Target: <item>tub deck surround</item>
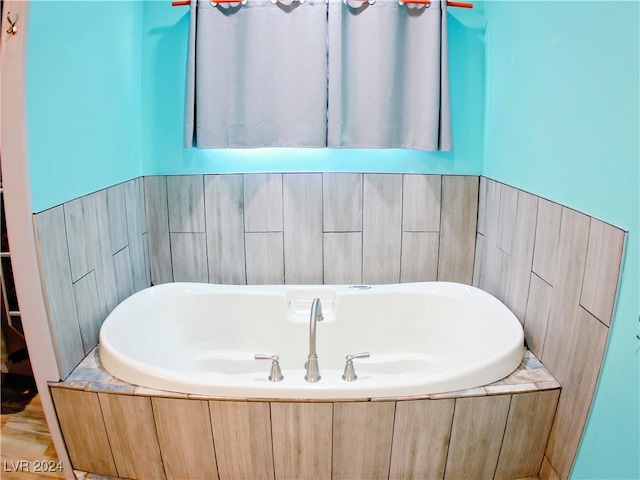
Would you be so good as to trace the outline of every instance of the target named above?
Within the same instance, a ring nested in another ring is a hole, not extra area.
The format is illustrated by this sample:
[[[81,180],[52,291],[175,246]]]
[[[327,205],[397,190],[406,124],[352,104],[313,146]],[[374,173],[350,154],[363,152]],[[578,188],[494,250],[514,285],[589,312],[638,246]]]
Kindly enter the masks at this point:
[[[125,382],[113,376],[100,363],[99,346],[88,354],[73,372],[62,382],[50,382],[50,387],[99,393],[111,393],[141,396],[152,396],[188,399],[246,401],[322,402],[327,400],[309,398],[287,399],[280,398],[274,399],[239,397],[224,397],[213,395],[189,394],[149,388],[136,385]],[[399,396],[388,399],[381,397],[340,398],[336,401],[382,401],[389,400],[444,399],[511,394],[542,391],[560,389],[560,384],[529,349],[525,349],[522,361],[515,371],[506,377],[490,384],[478,387],[463,390],[414,396]]]
[[[150,388],[222,397],[299,398],[323,399],[419,396],[479,387],[500,380],[515,370],[522,361],[524,331],[517,319],[503,304],[487,293],[466,285],[443,282],[350,287],[346,286],[232,286],[186,283],[163,284],[141,291],[121,303],[103,323],[100,339],[101,364],[115,376],[130,383]],[[304,364],[309,352],[309,314],[312,302],[317,296],[321,301],[324,320],[316,325],[318,355],[321,378],[317,383],[305,382]],[[278,354],[284,379],[278,383],[267,380],[270,363],[253,359],[256,353]],[[355,360],[358,380],[347,382],[341,378],[345,367],[345,355],[365,351],[370,352],[370,358]]]
[[[556,408],[560,386],[533,354],[527,350],[521,364],[511,375],[493,384],[464,391],[427,395],[420,398],[315,399],[293,400],[289,399],[223,398],[158,391],[125,383],[111,376],[101,365],[97,348],[83,360],[65,382],[49,383],[74,469],[87,472],[118,478],[199,478],[193,471],[207,472],[207,479],[365,478],[369,479],[438,478],[478,478],[515,479],[535,476],[539,470]]]

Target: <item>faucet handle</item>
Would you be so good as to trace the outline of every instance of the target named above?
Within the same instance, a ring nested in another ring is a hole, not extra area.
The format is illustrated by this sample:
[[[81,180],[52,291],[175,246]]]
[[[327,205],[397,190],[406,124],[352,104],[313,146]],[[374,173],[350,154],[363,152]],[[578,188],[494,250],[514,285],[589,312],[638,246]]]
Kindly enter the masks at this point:
[[[370,358],[370,352],[360,352],[362,353],[352,354],[346,355],[345,360],[346,358],[346,363],[344,371],[342,377],[342,379],[349,382],[354,381],[358,378],[354,368],[353,360],[359,358]]]
[[[258,353],[253,357],[257,360],[271,360],[275,362],[279,362],[279,356],[277,355],[271,355]]]
[[[273,382],[280,382],[284,378],[279,365],[279,355],[257,354],[253,357],[257,360],[271,360],[272,362],[270,373],[268,379]]]
[[[368,352],[361,352],[361,353],[345,355],[347,356],[345,358],[347,362],[354,360],[352,359],[363,358],[368,358],[370,357],[370,353]]]

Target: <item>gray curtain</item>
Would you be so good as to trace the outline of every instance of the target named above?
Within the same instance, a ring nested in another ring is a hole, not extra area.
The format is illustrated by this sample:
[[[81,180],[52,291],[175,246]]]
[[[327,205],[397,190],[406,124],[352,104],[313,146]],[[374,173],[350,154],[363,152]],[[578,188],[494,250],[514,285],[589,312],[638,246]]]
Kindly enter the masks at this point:
[[[268,0],[249,0],[246,5],[220,5],[213,7],[206,1],[192,0],[188,63],[185,145],[203,148],[287,146],[304,147],[405,148],[433,151],[452,149],[447,61],[446,3],[434,0],[430,6],[399,6],[396,0],[376,0],[374,5],[354,1],[330,0],[328,8],[324,0],[273,4]]]
[[[308,0],[302,4],[294,1],[289,5],[273,4],[268,0],[250,0],[244,7],[237,4],[224,4],[213,7],[206,1],[196,2],[192,0],[189,63],[187,93],[185,144],[191,146],[195,136],[195,145],[200,148],[244,147],[326,147],[327,83],[327,65],[326,42],[327,35],[326,4],[324,0]]]
[[[329,93],[328,116],[328,147],[392,147],[425,150],[448,150],[452,149],[447,59],[446,2],[435,0],[427,7],[415,5],[400,6],[396,0],[376,0],[374,4],[350,1],[345,4],[340,0],[329,0]]]

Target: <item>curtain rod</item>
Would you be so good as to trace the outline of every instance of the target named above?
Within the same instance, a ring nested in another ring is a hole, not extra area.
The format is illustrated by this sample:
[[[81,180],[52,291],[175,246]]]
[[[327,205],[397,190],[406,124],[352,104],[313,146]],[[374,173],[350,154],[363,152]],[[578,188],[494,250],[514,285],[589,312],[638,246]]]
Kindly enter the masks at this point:
[[[446,4],[451,7],[468,8],[470,9],[474,7],[473,3],[466,2],[452,1],[447,1]],[[398,2],[401,4],[418,4],[429,5],[431,4],[431,0],[402,0]],[[172,6],[190,6],[190,0],[172,0]],[[237,0],[217,0],[216,3],[242,3]],[[361,0],[366,1],[368,0]]]

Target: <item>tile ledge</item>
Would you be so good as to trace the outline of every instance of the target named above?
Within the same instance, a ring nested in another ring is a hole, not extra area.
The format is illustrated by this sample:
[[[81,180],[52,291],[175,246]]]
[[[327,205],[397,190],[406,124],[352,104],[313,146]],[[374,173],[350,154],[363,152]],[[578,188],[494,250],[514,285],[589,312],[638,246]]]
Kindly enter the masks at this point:
[[[410,396],[386,397],[370,397],[339,399],[275,399],[253,398],[234,398],[209,395],[188,394],[154,389],[138,386],[121,381],[106,371],[102,366],[99,360],[98,347],[95,347],[72,372],[65,381],[55,382],[48,382],[49,388],[63,388],[98,393],[125,394],[139,396],[225,401],[255,401],[305,403],[324,402],[344,402],[367,401],[375,402],[394,401],[404,401],[430,399],[434,400],[486,396],[505,395],[558,389],[562,387],[558,382],[530,350],[525,349],[522,362],[518,368],[508,376],[498,381],[488,385],[464,390],[440,393]]]

